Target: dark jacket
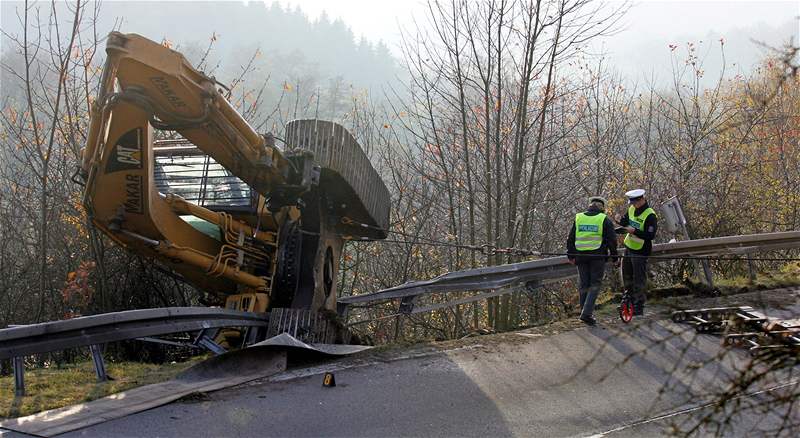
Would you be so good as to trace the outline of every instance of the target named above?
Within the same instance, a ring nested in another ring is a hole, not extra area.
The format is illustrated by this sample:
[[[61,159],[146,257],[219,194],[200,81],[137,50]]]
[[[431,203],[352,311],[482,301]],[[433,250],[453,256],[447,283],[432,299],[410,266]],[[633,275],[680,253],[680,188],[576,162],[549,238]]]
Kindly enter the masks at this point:
[[[575,260],[577,264],[597,259],[599,255],[604,255],[617,256],[617,248],[616,235],[614,229],[614,225],[610,218],[606,217],[603,224],[603,239],[600,248],[595,250],[583,251],[578,251],[575,246],[575,241],[576,225],[574,219],[570,230],[567,242],[567,252],[569,260]],[[591,207],[584,213],[589,216],[594,216],[602,212],[595,207]],[[581,257],[588,255],[592,257]]]
[[[642,230],[636,230],[634,234],[638,237],[644,239],[644,246],[639,250],[634,250],[627,248],[625,249],[631,253],[648,256],[651,254],[652,248],[652,240],[654,240],[657,229],[657,218],[656,214],[651,214],[645,221],[644,225]],[[619,219],[618,223],[623,227],[629,226],[629,220],[627,212]],[[640,214],[650,206],[646,203],[640,208],[635,210],[635,216]],[[627,234],[626,230],[620,230],[619,234]]]

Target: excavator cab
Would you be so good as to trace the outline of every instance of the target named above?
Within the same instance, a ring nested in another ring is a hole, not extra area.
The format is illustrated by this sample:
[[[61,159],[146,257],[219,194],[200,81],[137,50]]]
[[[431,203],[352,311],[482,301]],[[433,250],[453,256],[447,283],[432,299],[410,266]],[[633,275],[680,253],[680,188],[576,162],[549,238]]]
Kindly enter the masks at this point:
[[[170,193],[180,196],[187,201],[214,211],[225,211],[229,213],[237,213],[241,212],[255,214],[258,196],[247,184],[208,155],[185,139],[178,140],[163,140],[154,142],[154,181],[159,193]]]

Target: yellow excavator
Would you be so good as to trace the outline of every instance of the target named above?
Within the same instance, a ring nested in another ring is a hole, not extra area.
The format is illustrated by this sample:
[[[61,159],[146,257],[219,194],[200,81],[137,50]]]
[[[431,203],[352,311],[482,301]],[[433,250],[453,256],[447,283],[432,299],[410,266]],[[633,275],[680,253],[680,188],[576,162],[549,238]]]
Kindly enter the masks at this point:
[[[261,313],[281,308],[288,323],[314,319],[318,313],[335,312],[339,258],[346,239],[385,239],[389,213],[389,192],[353,135],[340,125],[322,120],[297,120],[287,123],[280,149],[273,134],[256,132],[226,99],[222,84],[192,67],[182,54],[139,35],[113,32],[107,38],[107,55],[97,96],[93,103],[87,143],[83,150],[80,175],[85,185],[83,204],[92,223],[115,242],[133,252],[155,260],[207,294],[204,302],[237,310]],[[157,131],[165,131],[167,140],[154,140]]]

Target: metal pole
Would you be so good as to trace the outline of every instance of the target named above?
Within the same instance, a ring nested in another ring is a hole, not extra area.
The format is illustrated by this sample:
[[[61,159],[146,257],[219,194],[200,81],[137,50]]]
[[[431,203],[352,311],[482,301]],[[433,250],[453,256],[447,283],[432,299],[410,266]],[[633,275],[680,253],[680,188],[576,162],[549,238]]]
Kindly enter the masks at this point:
[[[402,324],[402,320],[401,318],[405,315],[401,314],[398,314],[395,321],[395,326],[394,341],[397,341],[399,337],[401,330]]]
[[[24,363],[24,357],[15,357],[11,359],[14,376],[15,384],[15,397],[20,397],[25,395],[24,374],[25,370]]]
[[[752,260],[751,261],[748,257],[747,263],[748,265],[748,269],[749,279],[752,283],[753,282],[755,281],[757,276],[756,274],[756,270]]]
[[[704,277],[700,277],[702,282],[703,279],[707,285],[713,287],[713,276],[708,262],[706,259],[699,263],[696,259],[694,262],[695,268],[699,275],[699,265],[701,264],[703,269]],[[670,206],[674,208],[678,216],[683,236],[687,240],[691,240],[691,239],[686,226],[687,222],[679,202],[675,199],[676,203],[671,203]]]
[[[92,356],[95,371],[98,382],[104,382],[108,380],[108,378],[102,354],[102,349],[100,345],[94,344],[90,345],[90,349]]]
[[[706,284],[713,287],[713,277],[708,260],[701,260],[703,261],[694,260],[694,264],[699,276],[699,267],[702,266],[704,276],[700,277]],[[681,226],[683,234],[686,240],[691,240],[686,227],[684,223]]]

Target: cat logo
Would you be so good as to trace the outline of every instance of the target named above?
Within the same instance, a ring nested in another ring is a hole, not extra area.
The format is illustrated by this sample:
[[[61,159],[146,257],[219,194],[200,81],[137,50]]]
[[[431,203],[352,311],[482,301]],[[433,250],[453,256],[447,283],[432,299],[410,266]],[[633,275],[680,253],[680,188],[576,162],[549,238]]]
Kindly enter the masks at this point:
[[[141,166],[141,152],[136,148],[127,148],[121,144],[117,144],[117,162],[122,163],[129,164],[137,166]]]
[[[142,128],[136,128],[125,133],[117,140],[116,145],[112,150],[106,166],[106,173],[111,173],[121,171],[138,170],[142,169]]]

